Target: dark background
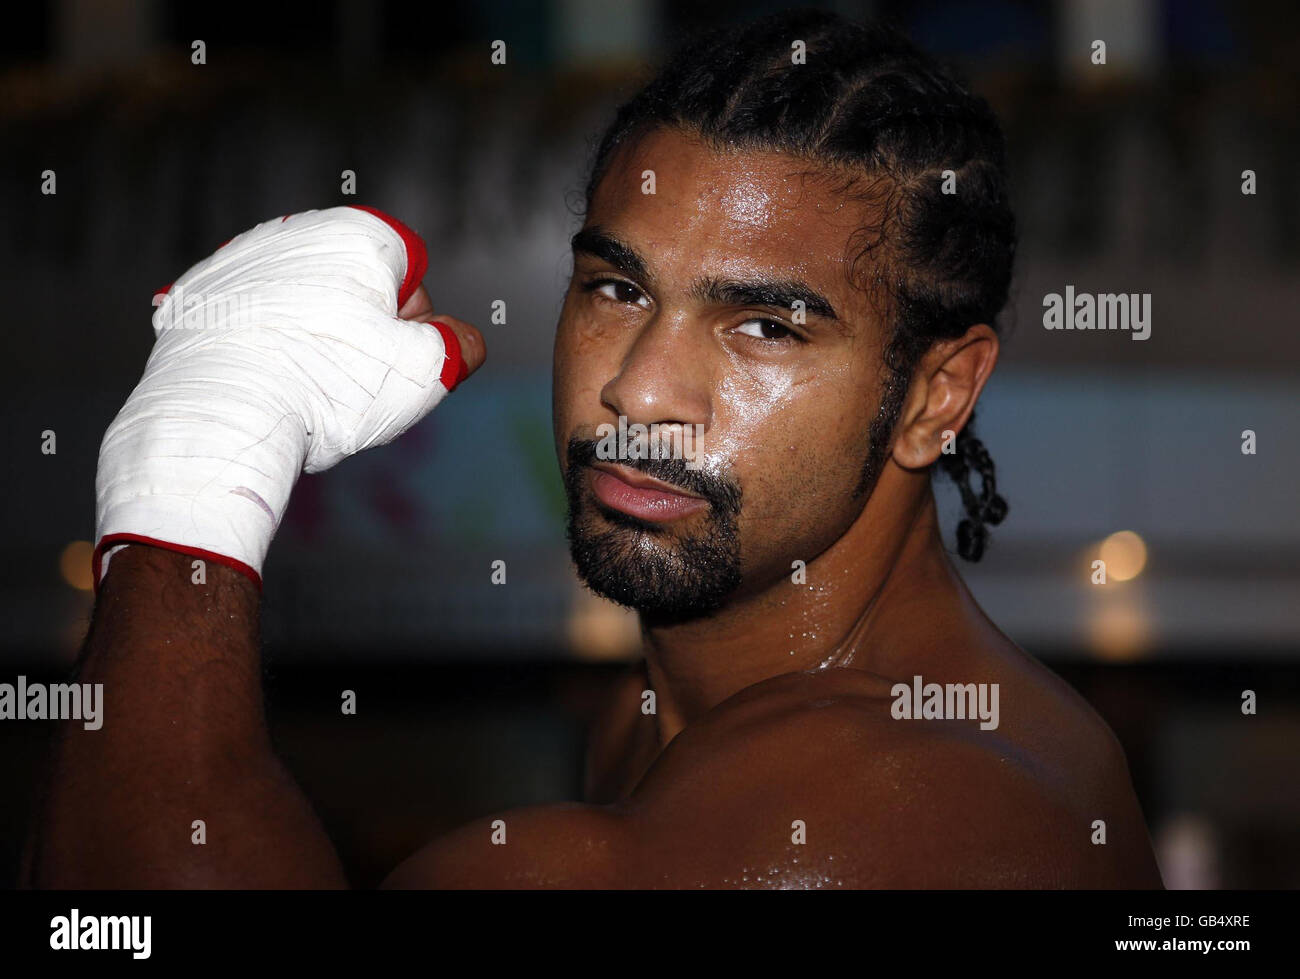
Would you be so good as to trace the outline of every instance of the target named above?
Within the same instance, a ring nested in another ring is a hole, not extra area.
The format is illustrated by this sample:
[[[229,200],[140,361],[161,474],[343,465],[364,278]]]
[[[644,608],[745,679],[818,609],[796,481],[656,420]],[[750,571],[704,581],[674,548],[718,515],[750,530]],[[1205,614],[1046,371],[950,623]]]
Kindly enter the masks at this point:
[[[428,4],[68,1],[10,7],[0,39],[0,149],[3,451],[0,682],[59,678],[84,636],[97,442],[140,373],[152,342],[152,292],[241,229],[278,214],[357,201],[380,207],[414,225],[431,245],[427,284],[438,309],[482,325],[492,355],[487,369],[396,444],[301,481],[266,568],[266,635],[272,725],[282,752],[321,811],[358,883],[371,884],[431,834],[500,808],[577,797],[584,726],[610,680],[636,650],[633,620],[581,591],[568,564],[550,425],[550,348],[591,140],[676,36],[780,7],[772,3],[576,0]],[[1132,0],[961,3],[830,3],[844,13],[889,16],[925,47],[955,62],[1004,119],[1023,240],[1004,356],[978,415],[1012,513],[968,581],[995,622],[1080,689],[1122,738],[1169,887],[1294,887],[1300,884],[1300,561],[1298,392],[1300,39],[1293,3]],[[0,723],[0,881],[11,881],[48,724]],[[1043,331],[1042,298],[1071,284],[1081,291],[1152,293],[1153,336]],[[1106,536],[1127,529],[1143,538],[1147,562],[1131,580],[1092,586],[1089,566]],[[340,690],[358,691],[359,715],[339,715]],[[940,485],[941,508],[952,527],[956,494]],[[1257,691],[1259,714],[1241,715],[1242,690]],[[356,171],[357,196],[340,195],[341,171]],[[1088,62],[1096,38],[1108,42],[1107,66]],[[507,65],[489,63],[492,40],[507,41]],[[495,299],[507,302],[508,324],[488,324]],[[1242,170],[1256,171],[1258,194],[1241,194]],[[492,561],[507,562],[507,584],[490,584]],[[1242,430],[1256,432],[1258,453],[1241,454]],[[41,194],[42,171],[56,172],[57,195]],[[57,454],[40,453],[44,430],[57,432]],[[206,42],[206,65],[191,64],[193,40]]]

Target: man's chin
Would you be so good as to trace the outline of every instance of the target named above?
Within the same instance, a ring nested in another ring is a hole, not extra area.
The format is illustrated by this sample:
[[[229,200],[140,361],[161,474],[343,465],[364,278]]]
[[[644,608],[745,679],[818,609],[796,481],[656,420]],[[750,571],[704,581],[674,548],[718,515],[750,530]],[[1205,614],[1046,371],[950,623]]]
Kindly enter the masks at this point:
[[[570,550],[580,579],[592,592],[638,613],[643,619],[657,621],[686,620],[705,616],[719,609],[740,584],[738,562],[729,550],[705,538],[679,538],[666,525],[629,518],[613,523],[593,515],[594,529],[588,526],[570,530]]]
[[[698,596],[652,593],[643,588],[622,581],[606,579],[595,580],[579,571],[579,576],[585,586],[595,594],[614,603],[637,613],[646,624],[666,624],[689,621],[706,617],[719,609],[725,602],[725,595],[705,600]]]

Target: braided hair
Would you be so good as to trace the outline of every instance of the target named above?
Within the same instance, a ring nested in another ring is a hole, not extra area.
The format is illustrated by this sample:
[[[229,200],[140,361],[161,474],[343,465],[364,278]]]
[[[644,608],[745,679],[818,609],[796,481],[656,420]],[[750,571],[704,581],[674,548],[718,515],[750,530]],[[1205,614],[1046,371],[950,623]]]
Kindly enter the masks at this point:
[[[873,223],[853,234],[850,279],[871,296],[893,326],[883,356],[884,390],[858,492],[869,492],[883,467],[910,382],[921,357],[938,340],[961,337],[972,324],[985,323],[997,330],[997,316],[1007,301],[1016,242],[1015,222],[1007,197],[1003,135],[990,107],[892,28],[856,24],[828,11],[785,11],[739,28],[721,27],[687,41],[649,84],[621,107],[597,146],[585,192],[588,208],[616,149],[659,127],[674,128],[722,148],[789,153],[844,177],[843,195],[872,204]],[[988,528],[1004,519],[1008,505],[997,492],[993,461],[968,422],[958,434],[953,453],[941,455],[938,468],[956,482],[966,513],[958,528],[958,553],[969,561],[979,561],[988,541]],[[806,61],[796,64],[791,54],[796,41],[805,44]],[[955,178],[958,193],[943,193],[944,177]],[[979,475],[980,491],[972,489],[971,475]]]
[[[954,453],[940,456],[940,466],[958,486],[966,515],[957,526],[958,554],[970,561],[979,561],[988,542],[988,526],[995,526],[1002,522],[1008,511],[1007,503],[997,491],[994,465],[989,453],[980,440],[969,434],[969,423],[958,436]],[[977,496],[970,483],[972,472],[980,477],[980,490]]]

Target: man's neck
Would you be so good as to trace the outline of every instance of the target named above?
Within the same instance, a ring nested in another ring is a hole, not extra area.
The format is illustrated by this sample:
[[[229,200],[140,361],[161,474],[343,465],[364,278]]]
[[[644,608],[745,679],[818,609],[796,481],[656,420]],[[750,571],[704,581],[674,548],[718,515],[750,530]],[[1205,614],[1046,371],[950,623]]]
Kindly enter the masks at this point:
[[[737,600],[707,618],[643,630],[647,673],[655,693],[661,745],[727,698],[752,685],[777,675],[834,666],[849,666],[886,674],[885,661],[903,637],[906,619],[897,611],[923,589],[929,604],[955,596],[955,575],[940,542],[935,505],[927,474],[911,474],[889,466],[857,521],[832,545],[806,565],[806,579],[796,584],[793,571],[765,591]]]

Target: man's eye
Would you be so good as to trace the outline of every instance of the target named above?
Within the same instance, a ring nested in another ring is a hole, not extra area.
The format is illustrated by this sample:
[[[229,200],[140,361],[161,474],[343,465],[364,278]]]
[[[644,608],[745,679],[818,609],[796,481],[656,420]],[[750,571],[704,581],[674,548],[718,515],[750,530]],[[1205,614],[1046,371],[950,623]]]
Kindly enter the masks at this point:
[[[793,331],[777,321],[767,319],[758,318],[744,321],[735,329],[744,335],[764,340],[777,341],[796,340],[800,339]]]
[[[606,298],[619,303],[635,303],[639,305],[648,305],[648,299],[634,286],[623,280],[606,279],[593,282],[588,288],[593,289]]]

